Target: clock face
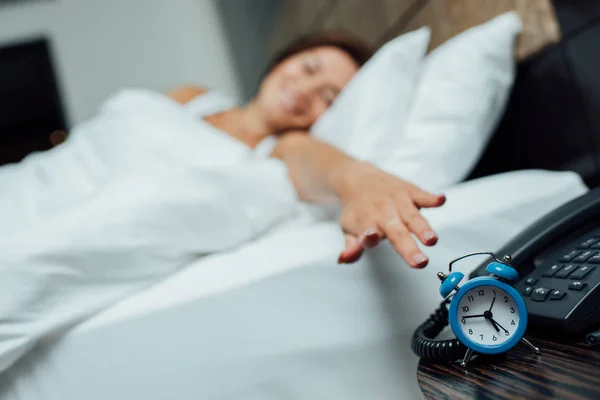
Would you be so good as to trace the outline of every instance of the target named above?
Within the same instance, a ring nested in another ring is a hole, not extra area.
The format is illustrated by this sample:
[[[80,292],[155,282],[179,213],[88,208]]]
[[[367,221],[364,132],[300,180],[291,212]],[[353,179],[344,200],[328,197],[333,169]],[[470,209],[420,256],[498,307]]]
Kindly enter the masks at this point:
[[[465,292],[457,305],[457,325],[466,339],[474,344],[481,346],[502,346],[524,329],[518,329],[521,322],[520,311],[514,298],[506,291],[496,286],[486,285],[477,285]]]

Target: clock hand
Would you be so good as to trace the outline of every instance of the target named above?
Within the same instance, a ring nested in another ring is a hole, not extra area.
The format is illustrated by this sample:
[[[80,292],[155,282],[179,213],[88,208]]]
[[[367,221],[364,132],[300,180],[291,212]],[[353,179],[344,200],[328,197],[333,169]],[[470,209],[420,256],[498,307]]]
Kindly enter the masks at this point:
[[[508,331],[498,323],[495,320],[491,319],[490,319],[492,322],[503,330],[504,330],[504,332],[508,333]]]
[[[494,320],[490,318],[489,320],[493,326],[496,331],[499,332],[500,332],[500,330],[497,325],[497,324]]]
[[[488,311],[492,312],[491,311],[492,309],[495,301],[496,299],[496,297],[494,297],[494,298]]]
[[[462,318],[466,319],[469,318],[484,317],[484,314],[477,314],[479,315],[475,315],[463,316]]]

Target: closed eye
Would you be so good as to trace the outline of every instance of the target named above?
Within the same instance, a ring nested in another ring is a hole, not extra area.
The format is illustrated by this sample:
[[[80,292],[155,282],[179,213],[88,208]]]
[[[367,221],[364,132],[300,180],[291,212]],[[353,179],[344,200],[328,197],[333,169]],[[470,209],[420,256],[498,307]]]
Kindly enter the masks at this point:
[[[328,88],[324,90],[322,90],[320,94],[322,99],[328,107],[332,105],[335,100],[339,92],[339,90],[332,88]]]

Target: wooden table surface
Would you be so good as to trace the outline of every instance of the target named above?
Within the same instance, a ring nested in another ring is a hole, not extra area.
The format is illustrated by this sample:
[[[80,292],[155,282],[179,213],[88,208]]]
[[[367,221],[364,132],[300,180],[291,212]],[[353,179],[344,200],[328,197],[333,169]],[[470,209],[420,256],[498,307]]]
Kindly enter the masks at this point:
[[[536,354],[521,343],[506,355],[472,360],[465,371],[459,364],[439,364],[423,361],[419,363],[417,378],[423,395],[428,399],[587,399],[600,400],[600,347],[596,349],[582,343],[558,342],[527,336],[534,345],[540,348],[540,355]]]

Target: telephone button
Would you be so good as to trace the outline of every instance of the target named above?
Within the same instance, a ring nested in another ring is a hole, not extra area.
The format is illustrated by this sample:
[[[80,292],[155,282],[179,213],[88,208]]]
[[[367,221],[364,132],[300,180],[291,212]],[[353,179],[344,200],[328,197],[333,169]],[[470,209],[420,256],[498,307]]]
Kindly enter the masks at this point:
[[[549,295],[550,300],[559,300],[563,299],[566,295],[566,293],[559,290],[553,290],[552,292],[551,290],[550,297]]]
[[[564,255],[560,258],[560,261],[564,262],[568,262],[578,256],[581,251],[577,250],[573,250]]]
[[[563,266],[564,265],[554,264],[549,268],[541,275],[544,277],[553,277]]]
[[[599,248],[597,247],[593,247],[594,244],[600,245],[600,238],[590,238],[580,243],[577,247],[581,249],[586,249],[591,247],[592,245],[592,248]]]
[[[588,263],[600,263],[600,253],[598,253],[587,260]]]
[[[555,278],[566,278],[577,269],[578,266],[577,266],[573,264],[569,264],[564,266],[560,271],[555,274]]]
[[[529,286],[530,287],[526,287],[524,291],[524,295],[526,296],[530,296],[533,289],[533,287]]]
[[[588,285],[584,282],[578,281],[574,281],[569,284],[569,290],[575,290],[580,291],[584,289]]]
[[[531,300],[541,302],[545,301],[552,290],[547,288],[542,287],[538,287],[531,292]]]
[[[572,279],[579,280],[585,278],[589,273],[593,271],[596,267],[592,265],[583,265],[585,266],[581,266],[578,270],[574,272],[570,275],[570,279]]]
[[[531,277],[529,278],[525,281],[526,285],[531,286],[538,282],[538,279],[536,278]]]
[[[590,246],[591,249],[600,249],[600,244],[600,238],[596,238],[596,240],[599,240],[599,241],[598,241]]]
[[[595,251],[590,250],[586,250],[579,255],[575,257],[572,261],[575,263],[583,263],[586,261],[591,257],[597,254],[597,252]]]
[[[577,250],[573,250],[568,253],[564,254],[561,258],[560,256],[560,261],[565,262],[570,262],[570,261],[581,253],[582,252]]]

